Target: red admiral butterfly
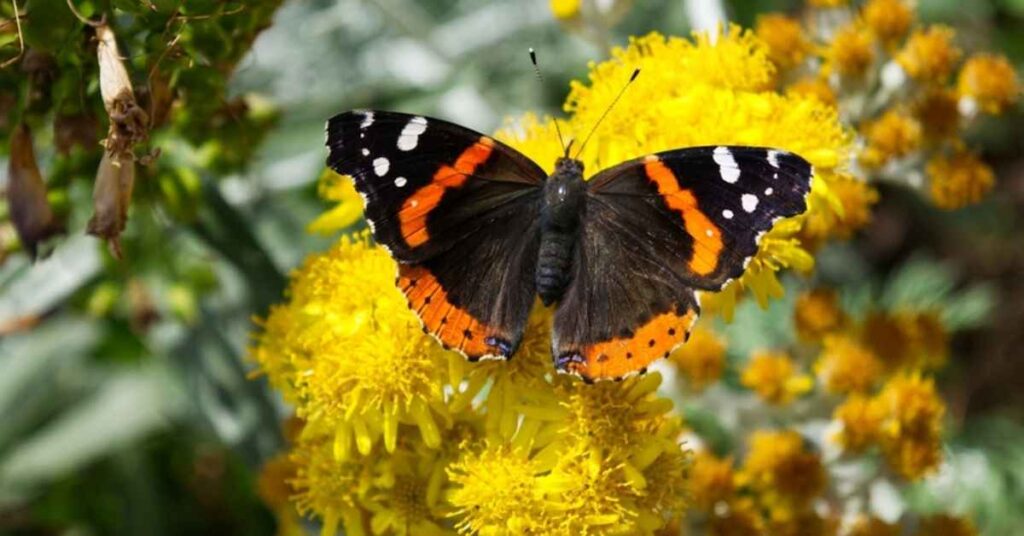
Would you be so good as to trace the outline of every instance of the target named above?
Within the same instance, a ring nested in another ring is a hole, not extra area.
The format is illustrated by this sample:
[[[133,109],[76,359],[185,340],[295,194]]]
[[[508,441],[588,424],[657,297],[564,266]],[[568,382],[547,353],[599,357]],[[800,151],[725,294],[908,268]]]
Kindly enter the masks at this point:
[[[429,332],[471,360],[513,357],[537,294],[546,305],[555,304],[552,349],[556,368],[590,380],[620,378],[643,370],[684,342],[700,310],[695,290],[717,290],[742,273],[760,238],[777,219],[803,213],[812,174],[811,164],[795,154],[767,148],[728,146],[682,148],[627,161],[584,181],[583,163],[564,154],[550,176],[527,157],[495,139],[442,120],[391,112],[356,110],[337,115],[327,122],[328,167],[352,178],[364,199],[366,217],[378,242],[387,247],[400,266],[397,283]]]

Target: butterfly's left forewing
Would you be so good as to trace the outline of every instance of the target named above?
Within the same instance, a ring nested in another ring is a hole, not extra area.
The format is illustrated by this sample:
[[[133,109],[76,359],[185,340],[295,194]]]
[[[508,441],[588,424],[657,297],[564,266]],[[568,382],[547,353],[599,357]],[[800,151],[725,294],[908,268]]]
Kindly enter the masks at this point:
[[[533,275],[539,240],[540,186],[546,174],[534,163],[511,148],[490,137],[442,120],[393,112],[357,110],[335,116],[327,124],[328,165],[337,172],[352,176],[357,189],[364,199],[366,216],[377,241],[387,247],[399,264],[398,285],[428,331],[445,345],[473,359],[510,356],[521,338],[535,293]]]
[[[759,239],[778,219],[804,212],[812,171],[805,159],[791,153],[756,147],[698,147],[665,152],[630,161],[601,172],[587,183],[586,209],[575,254],[572,281],[554,317],[553,350],[558,368],[591,379],[619,378],[641,370],[682,343],[700,311],[694,290],[717,290],[742,273],[748,259],[756,253]]]

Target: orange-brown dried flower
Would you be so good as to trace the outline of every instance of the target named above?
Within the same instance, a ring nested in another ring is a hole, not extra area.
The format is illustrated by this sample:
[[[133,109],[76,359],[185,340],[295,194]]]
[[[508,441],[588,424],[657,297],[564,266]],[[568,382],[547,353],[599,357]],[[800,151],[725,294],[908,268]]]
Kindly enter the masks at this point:
[[[961,55],[960,51],[953,43],[955,33],[951,28],[940,25],[934,25],[926,29],[913,32],[903,47],[896,56],[896,60],[909,76],[918,81],[928,83],[944,83],[952,72]]]
[[[863,19],[868,28],[884,43],[890,46],[900,39],[905,35],[913,21],[913,11],[907,3],[901,0],[869,0],[864,6],[862,12]]]
[[[1017,74],[1011,64],[1004,56],[989,54],[979,54],[969,58],[959,73],[957,88],[961,96],[973,99],[983,111],[992,114],[999,114],[1018,100],[1021,90]]]
[[[805,36],[805,32],[797,19],[778,13],[772,13],[758,16],[755,27],[755,33],[768,47],[769,58],[781,69],[789,69],[801,64],[811,47]]]
[[[960,151],[950,156],[938,155],[928,162],[926,169],[931,197],[935,205],[942,209],[953,210],[977,203],[992,189],[995,179],[992,169],[975,154],[965,151]]]

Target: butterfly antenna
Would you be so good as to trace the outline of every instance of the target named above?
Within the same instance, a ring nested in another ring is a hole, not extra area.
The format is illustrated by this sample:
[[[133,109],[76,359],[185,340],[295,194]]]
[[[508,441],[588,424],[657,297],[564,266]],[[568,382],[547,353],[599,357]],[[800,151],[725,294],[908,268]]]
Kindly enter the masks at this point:
[[[537,78],[539,82],[543,82],[543,77],[540,71],[536,56],[535,50],[530,46],[529,51],[530,58]],[[566,157],[568,157],[568,153],[571,146],[572,145],[566,146],[557,119],[555,119],[554,123],[561,147],[563,148],[563,152]]]
[[[637,78],[640,72],[640,68],[636,68],[633,72],[629,79],[603,113],[597,121],[577,151],[576,155],[577,159],[582,153],[587,143],[601,123],[613,108],[633,81]]]

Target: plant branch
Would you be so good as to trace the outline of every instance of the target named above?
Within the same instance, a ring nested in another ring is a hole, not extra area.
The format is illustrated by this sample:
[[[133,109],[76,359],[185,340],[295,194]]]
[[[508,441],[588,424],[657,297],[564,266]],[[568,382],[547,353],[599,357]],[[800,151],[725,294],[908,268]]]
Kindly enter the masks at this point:
[[[16,55],[0,64],[0,69],[3,69],[16,62],[23,56],[25,50],[23,33],[20,21],[22,16],[18,6],[16,0],[11,0],[13,11],[14,20],[16,25],[19,44],[19,50]]]

